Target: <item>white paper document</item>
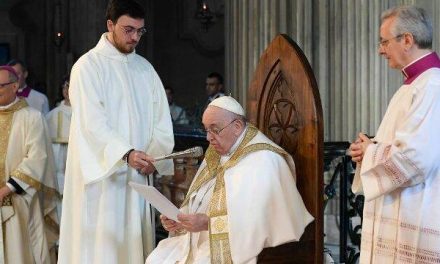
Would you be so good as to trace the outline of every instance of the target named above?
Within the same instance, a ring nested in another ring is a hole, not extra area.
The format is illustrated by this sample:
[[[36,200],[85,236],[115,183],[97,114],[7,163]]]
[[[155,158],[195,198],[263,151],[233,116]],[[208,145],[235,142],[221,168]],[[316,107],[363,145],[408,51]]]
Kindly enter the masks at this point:
[[[139,184],[134,182],[129,182],[129,185],[135,190],[142,196],[162,214],[172,220],[177,221],[177,216],[180,212],[178,208],[162,194],[155,188],[151,186]]]

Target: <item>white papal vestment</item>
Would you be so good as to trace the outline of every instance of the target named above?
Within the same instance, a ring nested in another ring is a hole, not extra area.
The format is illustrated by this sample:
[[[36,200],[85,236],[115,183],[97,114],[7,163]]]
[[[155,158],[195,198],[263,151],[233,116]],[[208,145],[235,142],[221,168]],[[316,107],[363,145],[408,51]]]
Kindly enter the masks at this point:
[[[213,149],[208,149],[205,158],[196,175],[181,209],[184,213],[206,213],[210,218],[210,231],[206,231],[176,235],[161,241],[156,249],[151,253],[146,262],[148,264],[158,264],[185,263],[189,257],[191,263],[229,263],[230,259],[234,263],[256,263],[256,258],[263,248],[276,246],[286,243],[299,240],[305,228],[313,219],[306,209],[295,184],[295,168],[292,158],[278,146],[271,141],[253,126],[248,126],[247,130],[241,136],[232,148],[230,154],[219,157],[219,167],[227,168],[224,172],[224,179],[227,215],[218,216],[208,208],[214,205],[220,196],[216,192],[217,183],[222,180],[216,176],[212,178],[204,174],[218,155]],[[225,248],[225,241],[217,241],[223,237],[228,237]],[[220,253],[220,259],[211,255]],[[212,167],[208,170],[216,170]],[[227,253],[230,248],[230,254]]]
[[[366,201],[364,205],[360,263],[440,263],[440,140],[439,134],[440,128],[440,68],[430,68],[418,75],[411,83],[403,85],[395,94],[391,101],[375,137],[377,144],[370,144],[363,158],[361,168],[357,167],[353,188],[357,192],[363,191]],[[426,62],[420,61],[422,67],[427,66]]]
[[[127,185],[129,181],[146,184],[146,178],[127,166],[121,159],[128,150],[133,149],[142,150],[153,157],[168,154],[172,151],[174,143],[172,126],[168,104],[163,86],[156,72],[148,61],[133,52],[126,55],[119,52],[106,38],[104,33],[97,46],[81,57],[72,68],[69,93],[72,107],[72,116],[66,168],[61,226],[59,263],[104,264],[119,263],[144,263],[145,255],[154,247],[153,242],[154,227],[152,227],[150,209],[139,195]],[[155,164],[159,173],[172,174],[173,168],[171,160]]]

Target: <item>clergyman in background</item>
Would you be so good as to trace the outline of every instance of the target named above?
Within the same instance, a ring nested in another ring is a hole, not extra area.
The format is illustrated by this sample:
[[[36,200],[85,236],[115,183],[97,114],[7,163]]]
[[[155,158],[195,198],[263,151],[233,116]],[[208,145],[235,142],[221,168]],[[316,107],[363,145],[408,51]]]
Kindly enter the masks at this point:
[[[31,88],[26,82],[28,75],[28,69],[26,64],[22,61],[17,59],[12,59],[14,60],[9,61],[7,65],[12,66],[18,74],[19,80],[19,88],[17,92],[17,95],[24,98],[27,101],[28,105],[36,109],[41,112],[45,115],[49,112],[49,107],[48,100],[46,95],[36,90]]]

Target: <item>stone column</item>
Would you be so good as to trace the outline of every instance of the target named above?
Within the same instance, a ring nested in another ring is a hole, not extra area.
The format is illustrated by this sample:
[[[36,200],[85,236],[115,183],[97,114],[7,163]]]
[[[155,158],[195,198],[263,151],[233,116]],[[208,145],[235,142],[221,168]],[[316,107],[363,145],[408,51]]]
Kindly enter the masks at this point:
[[[274,1],[266,0],[252,1],[254,0],[225,0],[225,36],[226,40],[225,53],[225,60],[226,68],[225,72],[226,82],[226,87],[229,87],[233,94],[241,103],[245,102],[247,89],[261,54],[275,36],[281,33],[288,33],[304,50],[309,59],[311,59],[312,41],[311,27],[312,23],[312,2],[308,0],[291,1],[285,0]]]

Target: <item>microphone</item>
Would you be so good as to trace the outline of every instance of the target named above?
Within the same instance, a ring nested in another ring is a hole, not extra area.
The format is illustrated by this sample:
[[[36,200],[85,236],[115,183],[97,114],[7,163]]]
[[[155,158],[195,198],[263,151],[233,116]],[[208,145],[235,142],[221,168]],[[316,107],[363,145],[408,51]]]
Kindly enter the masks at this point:
[[[203,148],[199,146],[195,146],[197,147],[190,148],[186,150],[173,153],[172,153],[168,155],[162,156],[155,158],[155,161],[158,161],[166,159],[173,159],[190,157],[195,158],[199,157],[203,155]]]

